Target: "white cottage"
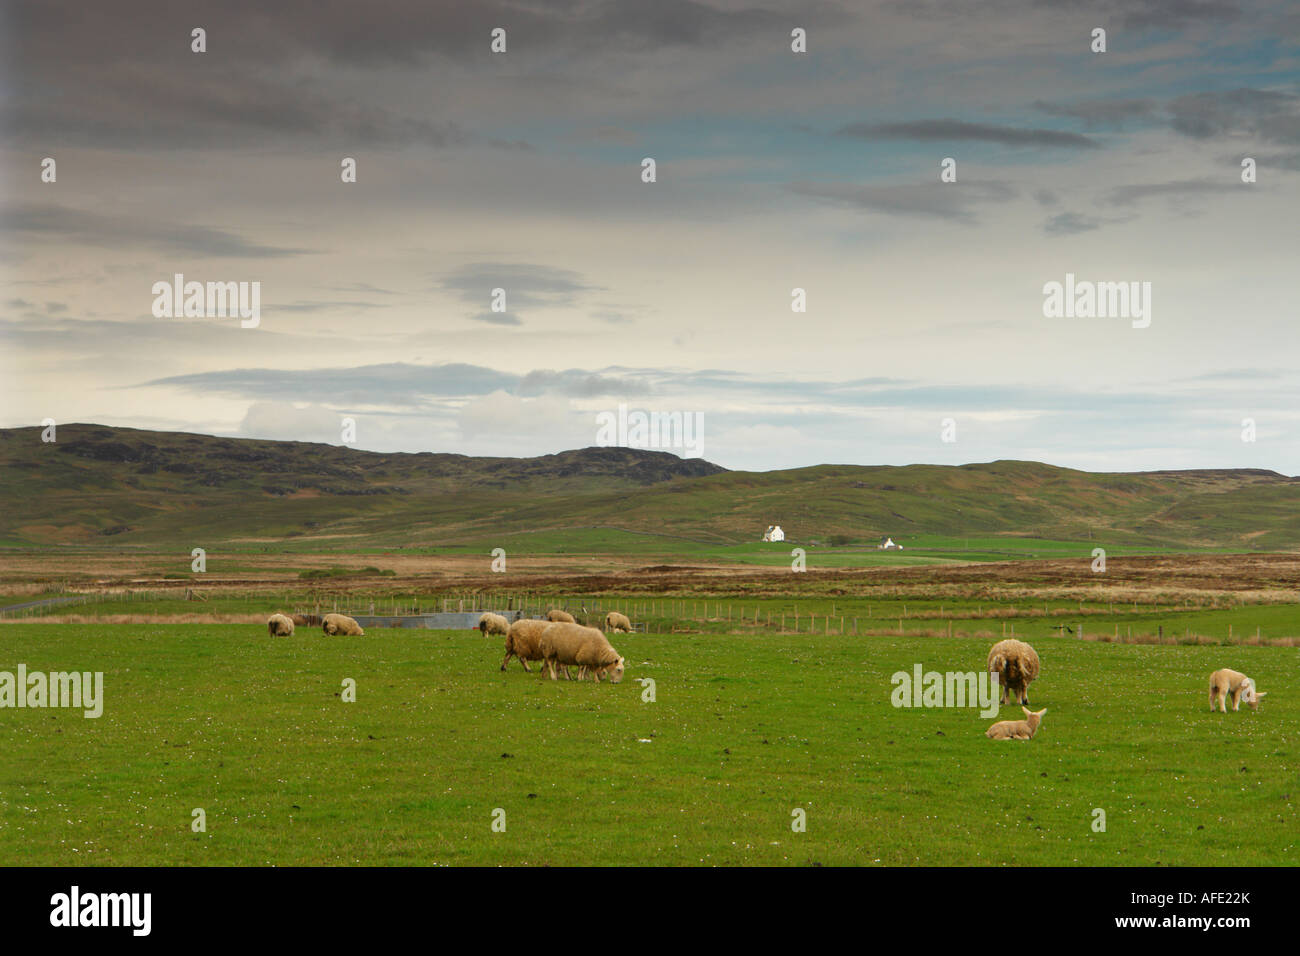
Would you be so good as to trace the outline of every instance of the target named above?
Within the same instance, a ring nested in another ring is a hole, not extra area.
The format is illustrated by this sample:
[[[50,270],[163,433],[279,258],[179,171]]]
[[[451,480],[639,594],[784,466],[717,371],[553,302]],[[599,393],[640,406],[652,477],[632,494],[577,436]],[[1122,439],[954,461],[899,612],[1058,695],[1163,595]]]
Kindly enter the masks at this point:
[[[891,537],[887,536],[880,539],[880,542],[877,548],[884,550],[895,549],[902,550],[903,546],[894,542]]]
[[[768,527],[762,538],[763,542],[778,542],[786,540],[782,528],[778,525],[774,525]]]

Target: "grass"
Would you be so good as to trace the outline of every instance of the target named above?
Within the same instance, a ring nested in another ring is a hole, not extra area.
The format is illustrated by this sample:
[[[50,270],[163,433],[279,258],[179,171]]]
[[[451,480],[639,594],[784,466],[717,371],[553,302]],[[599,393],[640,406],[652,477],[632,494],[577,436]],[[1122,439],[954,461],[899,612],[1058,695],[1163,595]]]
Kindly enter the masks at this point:
[[[24,508],[0,513],[0,541],[29,546],[169,547],[184,555],[194,547],[285,545],[319,549],[426,548],[432,540],[447,548],[506,548],[538,553],[600,552],[697,556],[711,548],[748,547],[770,523],[782,524],[790,546],[816,547],[833,541],[868,550],[886,533],[907,546],[926,544],[969,557],[1019,551],[1016,541],[1075,542],[1121,550],[1196,549],[1280,550],[1300,546],[1300,483],[1281,475],[1251,469],[1133,473],[1089,473],[1032,462],[1008,461],[961,465],[858,466],[827,465],[768,472],[728,472],[661,453],[622,448],[590,448],[530,459],[372,453],[330,445],[250,440],[72,424],[60,426],[58,443],[41,442],[36,428],[0,429],[0,467],[7,497],[24,502]]]
[[[326,640],[314,632],[274,642],[256,625],[11,624],[0,627],[6,649],[0,670],[103,670],[106,707],[97,721],[63,709],[0,711],[0,863],[53,865],[240,864],[723,864],[1139,865],[1295,864],[1298,681],[1291,649],[1113,645],[1037,636],[1044,676],[1033,686],[1033,704],[1050,708],[1038,737],[1025,744],[986,741],[987,719],[968,709],[894,709],[889,701],[894,671],[981,669],[986,646],[972,639],[756,634],[637,635],[615,641],[629,659],[628,679],[618,686],[551,682],[512,667],[501,673],[499,644],[467,632],[373,631],[361,640]],[[1208,713],[1206,675],[1225,664],[1244,670],[1271,693],[1257,713]],[[357,703],[340,701],[344,677],[357,680]],[[807,833],[791,832],[793,809],[807,810]],[[655,679],[656,702],[642,702],[641,676]],[[207,832],[191,833],[191,810],[206,811]],[[1106,832],[1092,832],[1094,807],[1106,811]],[[506,832],[490,829],[497,808],[505,811]]]

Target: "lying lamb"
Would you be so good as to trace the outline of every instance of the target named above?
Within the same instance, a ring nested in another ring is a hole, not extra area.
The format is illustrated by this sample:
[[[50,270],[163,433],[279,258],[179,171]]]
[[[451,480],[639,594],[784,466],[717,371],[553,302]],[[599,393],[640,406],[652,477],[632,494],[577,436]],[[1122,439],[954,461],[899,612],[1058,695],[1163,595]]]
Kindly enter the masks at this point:
[[[1031,739],[1035,734],[1045,713],[1047,708],[1034,712],[1022,707],[1027,719],[1019,721],[1000,721],[991,726],[986,732],[986,738],[998,740],[1005,740],[1009,739],[1024,740]]]

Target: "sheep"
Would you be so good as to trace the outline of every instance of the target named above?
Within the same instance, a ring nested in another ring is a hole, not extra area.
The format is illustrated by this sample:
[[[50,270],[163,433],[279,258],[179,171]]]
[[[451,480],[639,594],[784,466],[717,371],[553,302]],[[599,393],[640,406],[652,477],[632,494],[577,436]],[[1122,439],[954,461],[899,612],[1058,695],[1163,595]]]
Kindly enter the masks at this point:
[[[1028,684],[1038,677],[1041,665],[1036,651],[1028,644],[1015,639],[1005,639],[995,644],[988,653],[987,669],[991,673],[997,673],[1002,689],[999,704],[1007,703],[1008,691],[1014,691],[1021,705],[1030,704],[1027,694]]]
[[[552,680],[556,679],[556,664],[580,666],[578,680],[583,679],[589,671],[598,684],[602,673],[606,674],[612,683],[621,682],[625,667],[625,659],[614,650],[602,632],[597,629],[562,622],[549,624],[541,633],[540,647]]]
[[[572,615],[565,611],[553,608],[549,610],[546,615],[547,622],[571,623],[570,624],[576,623],[575,619]]]
[[[1216,699],[1222,713],[1226,713],[1226,697],[1231,694],[1234,712],[1238,711],[1240,701],[1244,700],[1253,710],[1257,710],[1260,699],[1269,692],[1257,692],[1254,680],[1239,672],[1224,668],[1211,673],[1209,681],[1209,692],[1210,712],[1215,710]]]
[[[612,611],[606,614],[605,623],[605,628],[607,631],[620,632],[632,632],[632,625],[629,618],[625,615],[619,612]]]
[[[292,636],[294,632],[295,624],[291,618],[281,613],[275,613],[270,616],[267,621],[268,633],[270,637],[284,636],[282,637]]]
[[[1025,707],[1021,707],[1027,719],[1016,721],[1001,721],[994,724],[986,730],[986,738],[998,740],[1028,740],[1034,736],[1041,722],[1043,715],[1047,712],[1047,708],[1034,712]]]
[[[323,630],[326,635],[357,636],[364,636],[364,631],[356,620],[346,615],[331,613],[325,615],[323,619]]]
[[[484,636],[491,634],[507,635],[510,628],[509,622],[503,616],[489,612],[482,614],[477,627]]]
[[[296,626],[318,626],[322,624],[322,616],[315,614],[295,614],[290,616],[292,621]]]
[[[521,618],[510,625],[506,636],[505,647],[506,653],[500,668],[503,672],[511,656],[517,657],[525,670],[532,673],[527,661],[533,660],[540,661],[545,659],[540,648],[541,632],[551,623],[544,620],[527,619]]]

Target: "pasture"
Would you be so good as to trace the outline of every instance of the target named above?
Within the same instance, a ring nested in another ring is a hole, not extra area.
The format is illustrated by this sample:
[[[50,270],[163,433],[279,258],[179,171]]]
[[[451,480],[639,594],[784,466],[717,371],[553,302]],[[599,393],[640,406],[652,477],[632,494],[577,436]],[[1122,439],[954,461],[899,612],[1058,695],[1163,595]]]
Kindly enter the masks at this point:
[[[8,865],[625,864],[720,865],[1288,865],[1297,862],[1300,687],[1294,647],[1102,643],[1030,634],[1044,664],[1030,700],[1049,711],[1036,738],[1026,743],[988,741],[983,731],[994,720],[1022,716],[1015,705],[988,719],[973,709],[901,709],[890,704],[894,671],[982,670],[989,641],[980,637],[712,631],[613,636],[629,667],[622,685],[552,682],[512,664],[501,673],[502,642],[467,631],[370,630],[364,638],[325,638],[316,627],[274,640],[257,624],[18,622],[0,624],[1,670],[104,672],[104,713],[97,720],[60,708],[0,710],[0,862]],[[1222,665],[1244,670],[1269,694],[1256,713],[1209,713],[1206,676]],[[807,832],[791,831],[794,809],[806,810]],[[646,703],[638,677],[655,680],[655,701]],[[206,812],[206,832],[190,829],[195,807]],[[356,703],[341,698],[345,678],[356,680]],[[1105,832],[1094,831],[1095,808],[1105,811]]]

